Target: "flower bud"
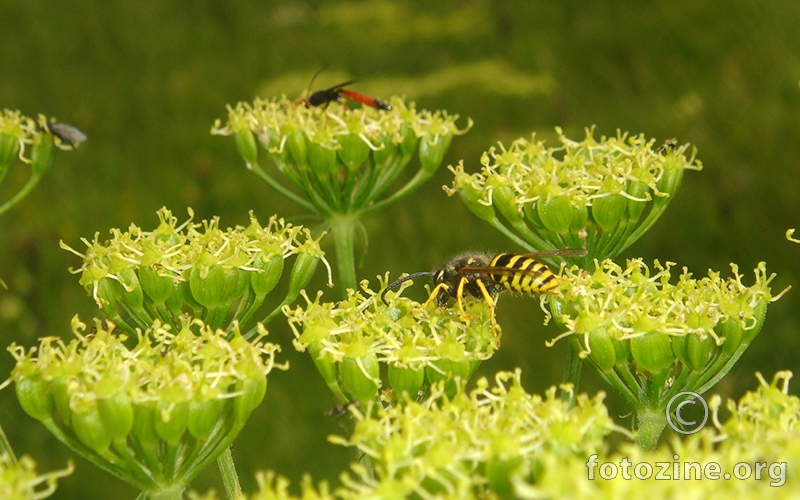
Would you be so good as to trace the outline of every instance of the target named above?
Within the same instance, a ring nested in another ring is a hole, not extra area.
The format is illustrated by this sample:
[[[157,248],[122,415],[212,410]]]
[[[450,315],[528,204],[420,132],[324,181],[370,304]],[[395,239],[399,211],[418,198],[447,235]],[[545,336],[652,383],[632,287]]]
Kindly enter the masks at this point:
[[[312,169],[318,176],[322,176],[335,173],[338,167],[337,154],[335,150],[318,143],[309,142],[308,147],[308,162]]]
[[[599,226],[605,231],[611,231],[617,226],[627,207],[627,200],[622,194],[610,194],[606,196],[597,198],[592,201],[591,211],[592,217]]]
[[[27,414],[36,420],[43,421],[52,418],[52,411],[54,402],[52,393],[48,382],[38,375],[26,377],[16,381],[15,387],[16,395],[20,405]]]
[[[258,165],[258,150],[254,133],[248,128],[240,128],[233,134],[235,143],[237,150],[246,163],[250,165]]]
[[[356,400],[364,404],[373,399],[378,393],[378,385],[375,380],[380,380],[379,364],[375,353],[368,353],[358,358],[346,357],[339,362],[338,368],[344,391]]]
[[[630,348],[632,356],[640,368],[652,374],[660,373],[667,368],[673,363],[675,356],[672,351],[670,338],[666,335],[656,331],[652,331],[641,336],[630,339]]]
[[[341,148],[338,151],[339,158],[349,171],[356,171],[367,159],[370,153],[370,149],[366,142],[357,134],[348,134],[338,137],[338,141]],[[388,141],[390,145],[392,141]]]

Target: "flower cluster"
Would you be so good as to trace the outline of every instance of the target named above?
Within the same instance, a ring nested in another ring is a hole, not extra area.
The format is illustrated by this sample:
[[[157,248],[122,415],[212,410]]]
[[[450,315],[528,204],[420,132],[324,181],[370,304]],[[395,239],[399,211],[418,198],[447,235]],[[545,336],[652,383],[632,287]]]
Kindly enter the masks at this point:
[[[379,110],[366,106],[355,109],[335,105],[311,107],[282,98],[268,100],[256,99],[253,104],[239,103],[229,110],[228,120],[224,127],[219,119],[211,130],[213,134],[233,135],[240,154],[250,168],[275,189],[306,208],[328,218],[338,214],[362,215],[376,210],[408,194],[432,176],[440,165],[454,135],[464,134],[471,126],[471,120],[465,130],[459,130],[455,124],[458,116],[441,111],[417,111],[413,103],[406,103],[396,96],[391,99],[391,110]],[[259,165],[256,135],[275,166],[303,195],[298,195],[278,182]],[[393,193],[380,200],[407,165],[417,149],[421,167],[414,177]]]
[[[13,160],[18,157],[22,162],[30,164],[31,168],[31,175],[25,186],[15,195],[4,203],[0,204],[0,214],[4,213],[26,196],[36,185],[42,177],[49,169],[52,162],[53,144],[62,149],[73,149],[76,143],[85,141],[86,137],[77,129],[68,125],[54,122],[41,115],[36,119],[21,115],[20,111],[12,111],[7,109],[0,112],[0,184],[3,180]],[[32,147],[29,156],[25,155],[27,146]]]
[[[565,270],[561,297],[550,298],[554,319],[565,332],[559,338],[568,337],[604,380],[621,393],[638,411],[650,409],[659,414],[671,397],[683,391],[703,393],[723,377],[747,348],[762,327],[769,301],[779,298],[772,296],[769,285],[774,276],[767,276],[763,262],[755,270],[755,283],[751,286],[744,285],[736,265],[732,265],[733,277],[724,280],[718,272],[710,272],[707,278],[695,279],[685,268],[675,284],[670,283],[672,264],[662,265],[656,260],[653,274],[641,259],[633,259],[623,268],[609,260],[600,263],[592,274],[573,267]]]
[[[654,140],[646,140],[643,135],[633,137],[619,133],[614,137],[595,139],[593,129],[587,131],[585,140],[578,142],[569,139],[557,128],[560,147],[546,147],[542,141],[518,139],[508,147],[491,148],[481,157],[482,169],[480,173],[467,174],[461,164],[451,169],[455,176],[453,189],[446,188],[448,194],[458,193],[465,204],[475,215],[486,221],[523,246],[532,249],[565,248],[585,248],[589,251],[583,263],[614,257],[640,237],[659,217],[677,190],[685,169],[700,169],[702,165],[691,156],[686,158],[687,145],[677,146],[673,140],[656,149]]]
[[[81,257],[84,265],[72,272],[81,274],[80,282],[114,323],[131,333],[137,328],[147,328],[156,319],[177,329],[181,325],[176,321],[183,313],[189,312],[215,328],[238,321],[243,326],[251,319],[280,280],[286,258],[297,255],[291,272],[288,293],[282,302],[266,318],[265,322],[278,314],[282,305],[292,303],[310,280],[320,260],[328,265],[318,243],[304,227],[291,225],[273,216],[263,228],[251,211],[250,226],[220,229],[219,218],[192,224],[193,211],[189,209],[190,219],[181,225],[168,209],[163,208],[157,213],[161,223],[154,231],[145,231],[134,225],[124,232],[118,229],[111,229],[111,239],[101,242],[97,233],[91,241],[82,238],[87,247],[86,253],[79,253],[62,242],[62,247]]]
[[[116,334],[113,323],[96,320],[91,331],[75,317],[72,331],[77,338],[67,344],[55,337],[41,338],[39,347],[26,352],[21,346],[12,345],[9,350],[17,361],[12,376],[20,405],[32,417],[41,421],[59,440],[99,467],[146,491],[159,491],[175,486],[182,488],[222,452],[239,433],[253,409],[263,400],[267,385],[266,375],[274,368],[285,368],[275,364],[276,345],[260,341],[267,332],[259,325],[259,335],[251,342],[246,341],[234,326],[230,341],[228,332],[211,328],[199,320],[184,316],[177,331],[157,320],[148,331],[137,330],[132,348],[126,345],[127,336]]]
[[[38,500],[49,497],[56,489],[58,479],[69,475],[74,471],[73,463],[69,463],[66,469],[52,472],[40,476],[36,474],[34,459],[27,456],[21,457],[19,461],[14,461],[9,454],[3,452],[0,456],[0,498],[7,500]],[[46,484],[44,488],[39,488],[42,484]]]
[[[498,347],[500,332],[491,320],[491,312],[483,301],[469,301],[467,311],[471,319],[464,318],[459,312],[446,308],[431,307],[421,309],[419,304],[407,298],[395,297],[387,307],[369,287],[368,282],[362,281],[362,292],[349,291],[347,300],[338,303],[320,302],[320,294],[313,302],[307,298],[307,305],[293,310],[287,307],[285,311],[296,338],[295,347],[301,351],[308,350],[325,382],[341,402],[358,401],[364,404],[375,398],[382,386],[380,364],[387,364],[388,385],[401,402],[416,398],[425,383],[445,382],[447,392],[455,392],[456,377],[466,381],[482,360],[489,359]]]
[[[480,492],[489,490],[500,498],[514,497],[514,482],[533,483],[541,472],[540,461],[544,455],[565,458],[572,456],[584,457],[601,449],[605,435],[617,429],[602,402],[604,397],[602,393],[592,398],[582,394],[576,397],[574,406],[560,398],[552,386],[543,397],[526,393],[521,384],[521,371],[501,372],[496,375],[494,388],[484,377],[477,381],[477,387],[468,394],[462,386],[453,398],[445,398],[439,385],[426,400],[379,410],[374,418],[354,410],[357,420],[354,432],[349,438],[331,437],[332,442],[356,448],[370,459],[374,469],[374,478],[357,466],[352,467],[358,478],[343,476],[344,485],[355,493],[351,498],[364,498],[363,492],[391,491],[397,499],[411,495],[425,498],[441,495],[445,498],[483,498]]]

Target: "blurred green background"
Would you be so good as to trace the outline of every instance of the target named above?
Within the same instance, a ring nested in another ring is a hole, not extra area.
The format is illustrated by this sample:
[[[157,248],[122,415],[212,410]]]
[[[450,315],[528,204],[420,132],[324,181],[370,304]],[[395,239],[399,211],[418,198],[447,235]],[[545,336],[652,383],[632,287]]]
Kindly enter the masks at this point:
[[[0,348],[14,341],[30,347],[41,335],[68,335],[72,315],[94,316],[94,304],[67,269],[80,264],[75,256],[58,248],[59,239],[81,249],[80,238],[135,223],[149,230],[156,226],[156,209],[166,205],[183,221],[190,205],[201,219],[219,215],[223,227],[246,223],[250,208],[264,221],[274,212],[296,223],[316,224],[245,170],[231,139],[208,134],[214,119],[226,117],[225,104],[284,93],[291,98],[299,96],[320,66],[331,65],[314,83],[320,89],[350,78],[360,80],[354,88],[381,97],[403,93],[421,108],[442,109],[475,119],[470,133],[454,140],[444,166],[464,160],[468,171],[477,170],[481,153],[499,140],[507,143],[535,132],[555,145],[553,128],[560,125],[571,138],[582,139],[584,127],[596,124],[599,134],[612,135],[619,129],[662,141],[672,137],[696,145],[705,170],[687,173],[675,200],[659,223],[624,255],[673,261],[702,277],[710,267],[728,276],[729,262],[737,262],[751,284],[752,270],[761,259],[777,274],[773,291],[800,283],[800,246],[785,241],[785,229],[800,226],[799,163],[800,151],[800,4],[787,0],[765,2],[629,1],[575,2],[480,0],[325,2],[130,2],[13,0],[0,3],[0,105],[33,116],[40,112],[81,128],[90,138],[75,152],[58,152],[52,169],[31,196],[0,221],[0,275],[10,287],[0,293]],[[279,320],[271,325],[271,340],[281,343],[292,370],[271,375],[266,401],[254,414],[233,450],[245,490],[253,490],[253,471],[271,467],[296,482],[304,471],[334,482],[352,456],[327,442],[326,435],[343,431],[337,418],[323,415],[334,404],[308,358],[293,351],[289,329]],[[440,189],[453,178],[443,167],[432,181],[403,202],[365,220],[370,242],[358,274],[373,281],[377,274],[430,270],[462,250],[520,251]],[[504,329],[503,348],[479,373],[522,367],[527,390],[540,391],[561,380],[565,345],[543,346],[556,332],[544,326],[536,299],[503,297],[497,318]],[[765,328],[741,360],[714,391],[732,398],[755,386],[754,370],[770,378],[777,369],[800,371],[798,332],[800,291],[793,290],[770,308]],[[18,407],[11,388],[0,393],[0,421],[17,453],[34,455],[42,472],[63,466],[71,453]],[[78,459],[78,472],[60,482],[55,498],[134,498],[137,492]],[[26,170],[18,163],[0,190],[2,200],[25,182]],[[220,485],[213,466],[192,485],[201,491]],[[619,424],[630,425],[626,407],[611,394],[608,401]],[[603,387],[586,369],[582,389],[593,393]],[[13,368],[10,355],[0,354],[0,381]],[[310,289],[323,287],[321,274]]]

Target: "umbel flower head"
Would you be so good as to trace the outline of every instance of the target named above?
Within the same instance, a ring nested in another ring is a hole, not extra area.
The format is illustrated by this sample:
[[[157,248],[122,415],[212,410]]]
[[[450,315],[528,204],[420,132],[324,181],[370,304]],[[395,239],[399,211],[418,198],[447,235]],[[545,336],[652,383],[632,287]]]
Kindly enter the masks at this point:
[[[274,358],[280,346],[260,341],[267,331],[260,325],[257,339],[247,342],[235,326],[232,333],[213,329],[199,320],[184,316],[177,330],[156,320],[148,331],[137,330],[132,348],[126,345],[127,335],[117,335],[113,323],[96,320],[91,331],[75,317],[72,327],[76,338],[67,344],[55,337],[41,338],[39,347],[27,351],[15,344],[8,348],[17,361],[12,376],[20,405],[32,417],[41,421],[60,441],[97,466],[148,492],[182,489],[229,445],[239,433],[252,411],[263,399],[267,385],[266,375],[276,366]]]
[[[673,140],[655,148],[655,140],[618,132],[617,136],[594,139],[594,128],[587,130],[584,141],[577,142],[567,138],[558,127],[559,147],[545,147],[544,141],[517,139],[507,148],[500,144],[483,153],[481,173],[467,174],[461,164],[451,169],[455,175],[453,189],[445,188],[448,194],[458,193],[463,202],[475,215],[491,224],[510,238],[530,250],[541,250],[553,248],[586,248],[588,252],[582,263],[584,268],[595,259],[613,258],[639,238],[659,217],[678,189],[685,169],[701,169],[701,163],[695,160],[694,153],[687,157],[688,145],[677,146]]]
[[[279,313],[281,306],[294,301],[313,275],[320,260],[327,264],[317,240],[312,239],[309,231],[301,226],[294,226],[273,216],[264,228],[251,212],[249,226],[221,229],[217,218],[199,223],[192,223],[193,211],[189,209],[190,219],[181,225],[168,209],[163,208],[157,212],[161,223],[154,231],[145,231],[132,224],[127,231],[112,228],[110,240],[101,242],[97,233],[92,241],[81,239],[87,247],[86,253],[80,253],[62,242],[60,246],[83,258],[83,266],[70,272],[81,274],[80,282],[105,312],[116,324],[130,333],[136,328],[148,328],[156,318],[178,330],[180,323],[176,320],[186,311],[215,328],[238,321],[243,326],[252,318],[281,278],[287,257],[296,256],[290,275],[288,294],[266,318],[265,323]]]
[[[565,332],[558,338],[569,337],[583,357],[603,379],[623,395],[635,408],[640,419],[647,414],[659,415],[663,425],[665,404],[676,394],[687,391],[701,394],[718,382],[731,368],[747,348],[763,326],[768,304],[781,296],[773,297],[769,285],[775,275],[767,276],[764,262],[755,269],[755,283],[749,287],[745,285],[736,265],[732,265],[733,277],[724,280],[718,272],[710,271],[708,277],[696,279],[684,268],[676,283],[670,283],[672,264],[662,265],[656,260],[653,273],[640,259],[632,259],[624,268],[609,260],[599,263],[594,273],[587,273],[574,266],[565,271],[561,297],[550,298],[553,317]]]
[[[472,125],[471,119],[463,131],[454,124],[458,117],[443,111],[417,111],[414,104],[397,97],[390,99],[392,110],[379,110],[366,106],[353,109],[336,105],[310,107],[283,97],[269,100],[256,99],[252,104],[241,102],[228,110],[228,119],[224,127],[219,119],[211,130],[214,134],[233,135],[240,154],[250,168],[272,187],[307,209],[329,219],[344,215],[359,217],[379,209],[411,192],[433,175],[440,165],[454,135],[464,134]],[[289,189],[260,165],[256,136],[277,170],[294,186],[295,190]],[[416,174],[401,187],[386,195],[417,150],[421,166]]]
[[[0,457],[0,498],[7,500],[37,500],[47,498],[55,492],[58,479],[69,475],[75,470],[71,461],[66,469],[54,471],[43,475],[37,475],[35,469],[36,465],[34,460],[28,456],[23,456],[17,462],[7,453],[2,453]],[[44,483],[45,487],[41,488]]]
[[[30,192],[49,169],[52,162],[53,145],[61,149],[73,149],[75,145],[86,140],[85,135],[77,129],[66,124],[56,123],[54,119],[47,119],[44,115],[40,115],[35,119],[22,115],[19,111],[12,111],[7,109],[0,112],[0,185],[4,179],[14,159],[18,158],[23,162],[29,164],[31,169],[31,174],[27,182],[20,191],[8,200],[0,205],[0,214],[4,213],[19,202]],[[31,150],[26,154],[28,146]]]
[[[366,498],[366,490],[376,497],[384,497],[378,492],[392,492],[391,498],[440,498],[487,498],[488,491],[500,498],[514,498],[514,482],[534,483],[540,472],[540,458],[548,454],[556,457],[585,456],[602,448],[604,436],[617,428],[607,413],[601,393],[593,398],[580,394],[573,404],[561,400],[553,386],[544,396],[528,394],[521,386],[521,371],[499,372],[493,388],[485,378],[478,379],[476,388],[468,394],[461,383],[453,398],[444,397],[442,384],[436,384],[430,396],[423,401],[381,409],[373,416],[367,411],[351,410],[358,420],[350,438],[331,436],[331,442],[356,448],[370,459],[374,469],[372,475],[357,465],[352,466],[356,477],[342,475],[342,482],[352,495],[342,494],[342,498]]]
[[[394,398],[384,395],[390,402],[414,399],[434,382],[445,382],[448,393],[455,393],[455,378],[467,381],[482,360],[490,358],[498,347],[500,333],[498,327],[492,324],[490,311],[483,301],[469,301],[467,312],[472,319],[465,319],[457,310],[433,307],[421,309],[419,304],[405,297],[394,298],[387,307],[364,280],[361,293],[349,289],[347,300],[337,303],[320,301],[321,293],[312,301],[306,297],[306,307],[285,308],[285,313],[296,338],[293,345],[300,351],[308,350],[325,382],[341,403],[357,401],[363,404],[377,399],[380,388],[389,386],[394,392]],[[381,379],[381,364],[386,364],[387,384]]]

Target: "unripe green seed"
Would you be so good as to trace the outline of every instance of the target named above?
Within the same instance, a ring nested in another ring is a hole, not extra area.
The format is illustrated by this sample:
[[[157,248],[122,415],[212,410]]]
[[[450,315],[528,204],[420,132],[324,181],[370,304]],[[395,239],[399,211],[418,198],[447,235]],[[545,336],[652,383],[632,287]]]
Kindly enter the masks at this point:
[[[659,180],[656,185],[658,190],[669,195],[668,197],[656,197],[656,202],[663,199],[662,203],[668,202],[680,186],[683,174],[683,168],[679,168],[667,166],[664,170],[662,177]]]
[[[300,167],[304,167],[308,165],[307,141],[304,132],[296,132],[291,134],[287,138],[286,145],[295,164]]]
[[[233,267],[226,270],[221,298],[221,305],[227,305],[239,299],[249,287],[251,282],[251,273],[243,270],[237,267]]]
[[[97,399],[97,408],[100,418],[111,438],[115,440],[124,439],[129,435],[133,427],[134,415],[133,406],[127,393],[120,391],[109,397]]]
[[[389,364],[387,372],[389,384],[397,395],[399,400],[404,401],[403,394],[406,394],[410,400],[414,400],[423,384],[424,383],[425,373],[423,369],[419,369],[415,370],[409,367],[400,367],[394,364]]]
[[[728,356],[732,355],[740,346],[743,340],[745,332],[740,323],[736,320],[729,318],[715,328],[719,336],[723,338],[724,341],[721,347],[723,355]]]
[[[743,342],[750,343],[758,334],[763,326],[765,320],[769,298],[767,297],[761,297],[761,298],[754,308],[755,327],[749,330],[745,330],[744,333]]]
[[[163,400],[157,402],[153,422],[155,430],[159,437],[171,445],[177,445],[187,428],[189,413],[189,402],[171,403]]]
[[[672,347],[673,353],[676,357],[681,363],[683,365],[691,369],[692,364],[689,358],[688,353],[688,335],[677,335],[672,340]]]
[[[309,142],[308,147],[308,162],[312,169],[319,176],[331,174],[337,171],[338,164],[337,159],[337,153],[335,150],[313,142]]]
[[[258,165],[258,150],[254,133],[249,128],[241,128],[233,134],[234,140],[237,150],[246,163],[252,165]]]
[[[700,336],[691,334],[688,337],[686,344],[687,353],[691,366],[695,370],[699,370],[703,369],[715,352],[717,347],[714,339],[709,334],[701,341]]]
[[[244,425],[251,413],[264,399],[267,388],[267,380],[266,376],[258,376],[254,377],[249,377],[236,383],[236,392],[242,392],[242,395],[235,398],[233,402],[234,410],[234,420],[237,425]]]
[[[537,213],[544,227],[554,232],[561,234],[565,233],[569,230],[572,219],[573,213],[571,202],[568,196],[563,194],[559,194],[548,198],[544,195],[537,203]]]
[[[53,397],[49,383],[40,376],[36,375],[19,379],[15,384],[16,395],[20,405],[27,414],[36,420],[43,421],[52,418],[52,412],[54,403]]]
[[[0,177],[5,170],[19,153],[19,139],[10,135],[0,133]]]
[[[69,404],[70,395],[69,394],[69,377],[61,376],[52,380],[51,385],[55,406],[58,413],[61,419],[67,427],[71,427],[72,410]]]
[[[445,153],[449,146],[449,139],[453,136],[439,136],[434,138],[428,137],[423,137],[419,144],[419,157],[422,168],[427,174],[431,175],[438,169],[442,162]]]
[[[595,221],[603,230],[608,231],[612,230],[616,227],[627,208],[627,199],[620,194],[610,194],[609,196],[593,199],[591,209],[592,217]]]
[[[495,455],[487,459],[485,466],[485,473],[489,489],[500,499],[512,499],[517,498],[512,481],[512,476],[523,464],[523,457],[518,456],[508,459],[503,459]]]
[[[128,267],[117,272],[118,280],[113,280],[111,284],[118,300],[132,310],[139,310],[143,307],[144,298],[142,288],[135,270]]]
[[[338,369],[340,378],[345,392],[363,404],[365,404],[376,396],[378,392],[378,386],[375,381],[380,378],[379,367],[377,356],[373,353],[369,353],[359,358],[354,358],[346,357],[339,362]]]
[[[572,218],[571,220],[569,229],[573,232],[577,232],[587,226],[589,214],[588,207],[585,205],[581,205],[579,206],[573,206]]]
[[[653,374],[659,373],[670,366],[676,358],[672,351],[670,339],[667,335],[655,331],[651,331],[642,336],[630,339],[630,348],[632,356],[641,369]]]
[[[133,433],[140,442],[145,445],[151,445],[160,439],[156,431],[155,424],[155,416],[156,410],[147,406],[139,404],[135,404],[133,408],[134,410],[134,416]]]
[[[630,343],[626,340],[621,340],[611,339],[615,349],[616,366],[622,366],[628,363],[630,356]]]
[[[337,364],[331,358],[329,354],[322,351],[324,347],[323,343],[318,340],[310,343],[307,348],[310,355],[323,379],[329,387],[330,386],[337,383],[337,375],[338,377]],[[308,328],[315,328],[314,325]]]
[[[589,332],[588,340],[590,351],[589,356],[597,365],[602,371],[608,371],[614,367],[616,363],[616,351],[612,340],[604,327],[598,327]]]
[[[205,401],[191,401],[189,405],[189,416],[187,426],[189,432],[195,439],[202,440],[206,439],[215,427],[222,419],[228,400],[216,399],[210,399]]]
[[[284,258],[280,255],[274,255],[270,258],[263,256],[255,260],[253,264],[257,268],[262,272],[252,272],[250,278],[251,286],[256,295],[260,297],[269,293],[277,284],[281,277],[284,265]]]
[[[347,169],[351,171],[357,170],[367,159],[370,153],[370,149],[366,142],[357,134],[339,135],[338,142],[341,147],[338,151],[338,156]]]
[[[40,177],[46,173],[52,162],[52,153],[53,141],[51,135],[41,133],[34,136],[31,158],[31,165],[32,175],[35,177]]]
[[[105,426],[101,418],[97,407],[95,406],[84,412],[74,412],[72,418],[72,426],[75,433],[80,440],[89,448],[101,454],[107,450],[111,443],[112,437]]]
[[[301,252],[297,257],[294,263],[291,271],[287,296],[287,300],[292,301],[299,295],[300,291],[306,287],[312,278],[321,258],[307,252]]]
[[[403,123],[401,127],[401,132],[403,135],[403,139],[399,146],[403,156],[411,156],[417,148],[417,144],[419,140],[415,133],[407,123]]]
[[[487,221],[494,220],[496,217],[494,207],[490,205],[485,205],[478,200],[482,200],[482,192],[467,183],[460,187],[458,190],[459,195],[462,201],[469,210],[480,219]]]
[[[495,208],[508,220],[513,224],[518,224],[523,222],[523,217],[519,210],[515,201],[515,194],[509,186],[503,185],[498,185],[493,187],[492,194],[492,201]]]
[[[645,183],[638,181],[630,181],[626,189],[628,194],[635,198],[642,199],[646,199],[650,188]],[[647,205],[647,201],[639,201],[631,199],[627,199],[627,210],[630,220],[637,221]]]
[[[170,276],[160,276],[153,267],[143,266],[138,269],[138,278],[142,289],[147,296],[155,303],[162,303],[166,301],[169,296],[173,293],[174,287],[174,281]]]
[[[394,144],[389,136],[382,136],[379,141],[376,142],[376,146],[380,149],[370,151],[375,165],[383,165],[398,154],[398,147]]]
[[[226,279],[226,269],[221,265],[213,265],[208,267],[205,277],[203,277],[203,268],[199,266],[193,267],[190,272],[189,284],[193,298],[201,305],[207,308],[212,308],[221,305],[224,292],[224,287]]]

